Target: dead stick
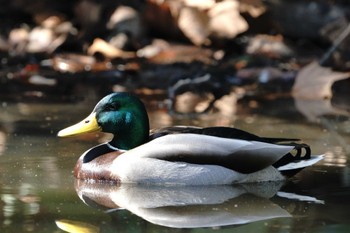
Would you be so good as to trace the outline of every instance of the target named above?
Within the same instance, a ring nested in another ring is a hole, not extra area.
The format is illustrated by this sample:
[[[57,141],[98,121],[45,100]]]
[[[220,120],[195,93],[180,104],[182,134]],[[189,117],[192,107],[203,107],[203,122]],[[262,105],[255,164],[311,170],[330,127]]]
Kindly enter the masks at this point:
[[[348,25],[336,39],[333,43],[333,44],[328,51],[324,54],[322,58],[320,59],[319,64],[322,65],[327,61],[332,54],[343,41],[349,34],[350,32],[350,22]]]

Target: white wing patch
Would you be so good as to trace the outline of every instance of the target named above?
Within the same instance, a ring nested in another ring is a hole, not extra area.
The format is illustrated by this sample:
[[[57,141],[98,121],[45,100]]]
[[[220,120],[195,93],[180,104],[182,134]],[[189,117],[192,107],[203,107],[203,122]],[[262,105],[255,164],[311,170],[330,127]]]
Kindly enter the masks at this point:
[[[284,171],[298,169],[307,167],[312,165],[318,162],[324,158],[324,155],[318,155],[316,156],[312,156],[311,159],[305,160],[301,160],[297,162],[293,162],[285,165],[278,168],[279,171]]]

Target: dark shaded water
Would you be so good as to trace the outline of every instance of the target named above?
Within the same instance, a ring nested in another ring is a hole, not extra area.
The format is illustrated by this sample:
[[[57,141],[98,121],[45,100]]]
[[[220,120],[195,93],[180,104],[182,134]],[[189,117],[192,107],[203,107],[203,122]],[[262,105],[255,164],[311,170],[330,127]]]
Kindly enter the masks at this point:
[[[325,153],[325,161],[303,171],[286,184],[272,183],[253,185],[206,187],[162,187],[91,185],[74,181],[72,169],[78,157],[86,150],[101,141],[106,140],[106,136],[96,134],[76,138],[60,139],[55,136],[58,130],[85,117],[91,110],[97,99],[64,104],[42,103],[22,103],[0,102],[0,226],[1,232],[174,232],[184,231],[209,232],[214,231],[219,232],[350,232],[350,166],[349,162],[350,150],[349,143],[350,121],[332,108],[320,113],[313,110],[314,103],[296,103],[292,100],[281,100],[268,105],[254,102],[240,103],[234,111],[218,112],[190,119],[182,116],[171,117],[163,110],[150,110],[151,126],[156,127],[177,124],[189,124],[202,126],[215,125],[226,125],[238,127],[265,136],[299,137],[312,146],[314,154]],[[296,105],[302,112],[296,110]],[[181,226],[188,228],[180,230]]]

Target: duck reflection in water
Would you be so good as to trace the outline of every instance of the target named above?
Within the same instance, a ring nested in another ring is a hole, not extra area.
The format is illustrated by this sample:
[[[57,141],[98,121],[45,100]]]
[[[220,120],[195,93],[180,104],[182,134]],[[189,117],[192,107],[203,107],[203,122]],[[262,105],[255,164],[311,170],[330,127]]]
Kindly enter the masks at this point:
[[[162,226],[174,228],[199,228],[228,226],[245,224],[258,221],[279,218],[288,218],[293,216],[270,198],[279,197],[279,190],[283,184],[282,182],[271,182],[251,184],[243,184],[231,186],[160,186],[140,185],[122,184],[118,186],[99,183],[91,183],[80,180],[76,180],[76,187],[77,194],[84,203],[92,207],[102,209],[111,214],[122,209],[126,209],[134,214],[151,223]],[[55,223],[62,229],[72,232],[78,232],[71,229],[76,229],[77,225],[66,220],[60,220]],[[311,197],[303,197],[301,198],[308,201],[313,200],[317,203],[322,203]],[[287,193],[283,192],[280,199],[289,198]],[[290,198],[298,198],[294,193]]]

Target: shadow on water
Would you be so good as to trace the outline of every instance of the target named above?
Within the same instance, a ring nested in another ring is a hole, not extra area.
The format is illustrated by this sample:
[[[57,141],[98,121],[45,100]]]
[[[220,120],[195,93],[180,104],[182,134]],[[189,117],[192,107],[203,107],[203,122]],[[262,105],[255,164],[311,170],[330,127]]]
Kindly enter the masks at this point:
[[[289,99],[277,99],[267,104],[261,99],[246,98],[230,105],[230,109],[216,111],[194,117],[179,115],[172,116],[160,107],[162,103],[146,96],[152,128],[174,125],[194,125],[203,126],[218,125],[233,126],[265,136],[276,136],[300,137],[313,148],[314,154],[325,153],[325,159],[316,165],[306,169],[285,184],[267,183],[251,185],[212,187],[167,187],[91,185],[79,182],[74,184],[72,169],[79,155],[92,146],[107,139],[108,135],[96,134],[62,140],[55,137],[58,130],[79,120],[91,111],[99,96],[94,94],[90,98],[63,103],[1,102],[0,127],[0,232],[123,232],[128,231],[179,232],[179,228],[185,228],[189,231],[199,227],[201,232],[217,231],[258,232],[274,232],[278,231],[293,232],[348,232],[350,228],[350,166],[349,162],[350,150],[348,145],[350,124],[346,111],[339,111],[327,102],[321,103],[325,110],[319,113],[314,111],[312,106]]]

